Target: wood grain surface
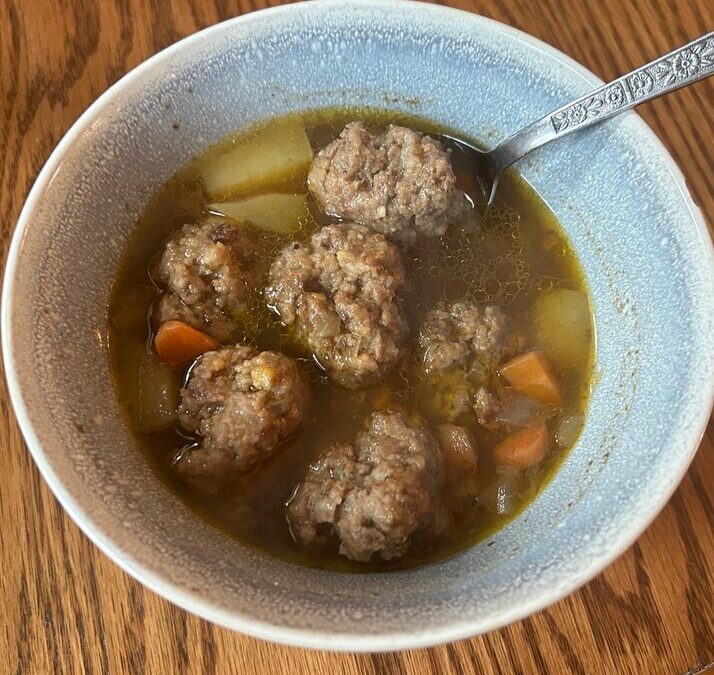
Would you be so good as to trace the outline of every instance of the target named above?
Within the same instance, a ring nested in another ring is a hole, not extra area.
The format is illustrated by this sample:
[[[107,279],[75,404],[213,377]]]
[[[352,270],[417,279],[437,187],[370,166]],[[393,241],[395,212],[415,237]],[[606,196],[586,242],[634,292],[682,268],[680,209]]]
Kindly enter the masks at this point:
[[[620,559],[581,590],[539,614],[491,634],[434,649],[378,655],[344,655],[287,648],[258,641],[209,624],[171,605],[133,581],[94,547],[63,512],[31,462],[10,407],[3,377],[0,386],[0,673],[291,673],[338,674],[592,673],[677,674],[706,672],[714,660],[714,508],[714,426],[711,422],[696,459],[679,489],[654,523]],[[4,259],[11,232],[32,182],[56,143],[86,107],[113,82],[149,56],[182,37],[221,20],[280,2],[241,0],[0,0],[0,234]],[[447,4],[492,17],[528,32],[564,51],[607,80],[714,28],[714,1],[702,0],[453,0]],[[677,160],[709,222],[714,222],[714,78],[639,108],[641,112]]]

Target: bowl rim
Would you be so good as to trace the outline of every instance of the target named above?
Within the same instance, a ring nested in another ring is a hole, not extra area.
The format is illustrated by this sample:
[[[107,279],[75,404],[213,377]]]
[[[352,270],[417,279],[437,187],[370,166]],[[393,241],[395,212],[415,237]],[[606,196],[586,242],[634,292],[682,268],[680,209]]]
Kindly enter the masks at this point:
[[[415,12],[477,23],[492,32],[501,34],[549,57],[593,87],[602,85],[603,81],[582,65],[554,47],[518,29],[475,13],[413,0],[308,0],[300,3],[276,6],[228,19],[191,34],[146,59],[114,83],[91,104],[72,125],[52,152],[39,173],[20,212],[6,259],[1,302],[2,352],[10,398],[25,441],[42,476],[62,506],[79,528],[97,547],[123,570],[153,592],[184,609],[216,624],[258,638],[296,647],[357,652],[423,648],[470,637],[500,628],[547,607],[573,592],[593,578],[631,546],[657,516],[677,488],[695,455],[707,426],[714,397],[714,380],[710,381],[709,393],[704,392],[696,422],[688,428],[689,437],[682,447],[688,449],[679,459],[668,488],[648,512],[621,531],[606,552],[594,556],[586,562],[577,578],[557,589],[541,591],[517,607],[504,609],[496,618],[463,622],[457,620],[437,628],[418,631],[394,631],[375,635],[367,632],[331,633],[319,630],[291,628],[245,616],[222,608],[164,578],[162,573],[115,543],[110,533],[104,531],[75,499],[47,458],[32,425],[14,362],[11,323],[14,284],[23,243],[35,208],[62,161],[66,151],[121,90],[136,82],[192,44],[205,40],[216,32],[244,26],[267,16],[317,11],[341,11],[347,6]],[[714,248],[704,216],[687,189],[683,174],[660,139],[636,113],[629,112],[636,120],[638,129],[664,161],[678,189],[702,244],[703,263],[708,260],[714,289]]]

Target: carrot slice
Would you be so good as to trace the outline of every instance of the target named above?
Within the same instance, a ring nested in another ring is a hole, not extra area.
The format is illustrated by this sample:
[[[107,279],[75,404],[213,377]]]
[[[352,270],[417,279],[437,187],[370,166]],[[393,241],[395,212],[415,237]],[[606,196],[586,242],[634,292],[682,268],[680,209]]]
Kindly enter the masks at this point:
[[[525,469],[539,463],[545,456],[548,439],[547,427],[543,421],[533,426],[522,429],[509,436],[498,444],[493,451],[493,455],[497,464],[505,465],[520,469]]]
[[[539,352],[532,351],[519,355],[501,367],[500,373],[514,389],[528,397],[543,403],[557,406],[562,403],[561,391],[557,381],[554,377],[544,356]]]
[[[205,352],[215,349],[219,346],[218,342],[211,337],[181,321],[175,320],[170,320],[161,325],[154,339],[154,346],[161,361],[171,365],[178,365],[192,360]]]

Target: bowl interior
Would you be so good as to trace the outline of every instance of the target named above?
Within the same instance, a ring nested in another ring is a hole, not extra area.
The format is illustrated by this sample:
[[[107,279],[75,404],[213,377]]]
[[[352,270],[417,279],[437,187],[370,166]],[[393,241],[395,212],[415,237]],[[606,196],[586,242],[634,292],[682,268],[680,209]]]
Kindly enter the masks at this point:
[[[268,639],[334,649],[386,649],[429,644],[494,628],[557,599],[601,569],[646,526],[682,477],[705,423],[712,394],[712,246],[670,158],[642,122],[632,114],[544,149],[518,167],[556,212],[580,257],[591,291],[597,331],[596,376],[585,431],[559,473],[521,517],[493,537],[448,560],[403,572],[350,576],[292,566],[233,542],[195,516],[149,469],[129,435],[115,399],[106,350],[106,302],[118,260],[138,216],[155,190],[191,157],[236,128],[275,114],[315,107],[370,105],[433,118],[489,145],[592,86],[595,78],[555,51],[489,20],[424,5],[326,0],[251,15],[202,32],[160,54],[109,91],[82,118],[50,159],[23,213],[6,278],[3,335],[9,380],[22,428],[40,468],[62,502],[93,540],[134,576],[177,603],[215,621]]]

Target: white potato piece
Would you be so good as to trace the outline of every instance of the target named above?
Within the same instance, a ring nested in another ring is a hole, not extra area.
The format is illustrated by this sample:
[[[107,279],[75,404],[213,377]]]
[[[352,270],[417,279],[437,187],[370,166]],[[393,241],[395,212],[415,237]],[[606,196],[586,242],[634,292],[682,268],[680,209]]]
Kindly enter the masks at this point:
[[[591,322],[589,304],[584,292],[561,288],[556,288],[542,292],[537,301],[535,311],[535,329],[541,347],[553,362],[562,367],[581,367],[586,364],[590,353],[591,329]]]
[[[284,235],[294,234],[301,226],[301,220],[307,215],[306,195],[294,194],[269,193],[234,202],[214,203],[209,206],[210,211],[227,217],[242,223],[249,223],[258,228]]]
[[[271,125],[239,142],[225,154],[207,158],[198,166],[206,189],[212,198],[220,200],[228,199],[233,196],[254,192],[268,184],[294,179],[300,171],[306,170],[313,156],[309,140],[301,123],[296,120],[287,120],[281,123]]]
[[[124,402],[129,409],[132,420],[138,429],[145,432],[155,431],[172,425],[178,420],[177,409],[179,404],[182,370],[173,368],[159,362],[147,347],[146,341],[131,337],[118,343],[115,370],[124,382],[123,388],[129,393],[129,399]]]

